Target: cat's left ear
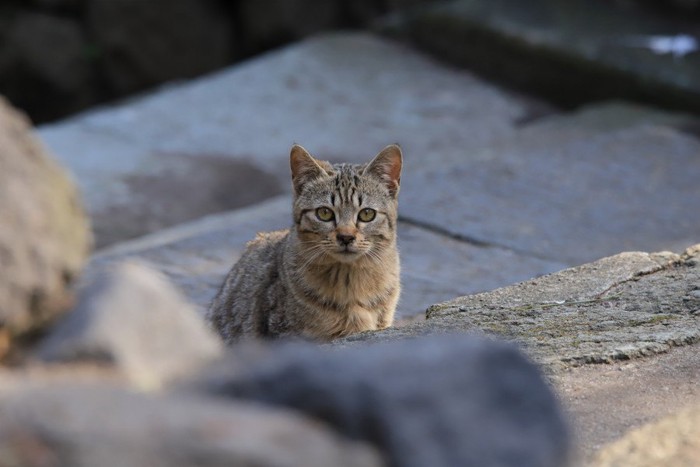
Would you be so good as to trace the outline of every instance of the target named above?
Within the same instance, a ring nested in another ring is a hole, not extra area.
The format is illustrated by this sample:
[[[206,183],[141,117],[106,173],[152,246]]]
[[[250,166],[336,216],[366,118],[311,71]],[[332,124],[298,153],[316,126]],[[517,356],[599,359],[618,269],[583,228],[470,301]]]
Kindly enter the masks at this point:
[[[304,184],[311,180],[313,180],[322,176],[327,176],[328,174],[315,158],[311,156],[308,151],[298,144],[293,144],[290,155],[290,164],[292,175],[292,182],[296,195],[300,194]]]
[[[396,144],[392,144],[383,149],[367,166],[363,173],[366,174],[372,174],[382,180],[389,190],[391,196],[395,198],[398,194],[399,190],[402,165],[402,152],[400,146]]]

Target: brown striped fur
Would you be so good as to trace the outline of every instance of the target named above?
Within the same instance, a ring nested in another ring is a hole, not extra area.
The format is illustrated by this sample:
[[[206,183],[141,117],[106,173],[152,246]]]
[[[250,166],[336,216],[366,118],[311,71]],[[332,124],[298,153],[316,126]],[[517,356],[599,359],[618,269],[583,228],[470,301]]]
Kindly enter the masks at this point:
[[[208,311],[208,319],[228,344],[243,336],[254,337],[298,336],[323,341],[361,331],[381,329],[391,326],[400,291],[400,267],[396,239],[398,196],[402,158],[401,149],[396,145],[388,146],[366,165],[344,164],[334,165],[315,159],[300,146],[294,144],[290,156],[294,194],[293,213],[294,225],[288,230],[260,234],[248,244],[241,258],[232,268]],[[360,219],[360,212],[365,209],[375,210],[376,216],[370,221]],[[332,220],[323,220],[318,214],[318,208],[328,208],[332,213]]]

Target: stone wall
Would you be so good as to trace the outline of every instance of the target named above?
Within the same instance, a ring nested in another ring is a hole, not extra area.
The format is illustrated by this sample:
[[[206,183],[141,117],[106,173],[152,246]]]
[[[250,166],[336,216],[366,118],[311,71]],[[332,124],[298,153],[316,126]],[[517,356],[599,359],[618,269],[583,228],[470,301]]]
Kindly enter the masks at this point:
[[[411,7],[432,0],[362,0],[356,1],[332,0],[237,0],[229,2],[222,0],[34,0],[30,1],[10,0],[0,5],[0,93],[8,97],[13,104],[25,110],[36,123],[52,120],[95,104],[134,93],[167,81],[192,77],[224,66],[268,49],[322,30],[344,28],[365,28],[374,20],[392,11]]]

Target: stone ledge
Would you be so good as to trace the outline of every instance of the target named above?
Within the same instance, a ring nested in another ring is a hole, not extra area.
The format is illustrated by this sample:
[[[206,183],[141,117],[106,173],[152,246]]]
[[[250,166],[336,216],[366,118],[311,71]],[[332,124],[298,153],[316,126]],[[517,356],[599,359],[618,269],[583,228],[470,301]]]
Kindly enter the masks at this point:
[[[678,255],[671,253],[623,253],[588,264],[485,293],[463,297],[428,308],[426,321],[375,333],[365,333],[349,337],[334,344],[341,345],[369,341],[383,341],[416,335],[447,332],[487,333],[518,342],[535,361],[552,370],[589,363],[600,363],[641,357],[664,352],[675,346],[691,344],[700,341],[700,243]]]

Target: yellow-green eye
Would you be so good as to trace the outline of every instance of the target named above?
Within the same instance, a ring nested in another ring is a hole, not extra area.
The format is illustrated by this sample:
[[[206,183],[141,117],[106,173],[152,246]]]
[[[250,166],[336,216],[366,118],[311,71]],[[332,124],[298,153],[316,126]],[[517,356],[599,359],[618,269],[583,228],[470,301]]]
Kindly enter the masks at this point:
[[[319,220],[326,222],[328,222],[334,219],[334,214],[332,210],[326,207],[321,207],[316,209],[316,215]]]
[[[376,216],[376,211],[373,209],[369,208],[365,208],[360,211],[358,215],[358,219],[363,222],[371,222]]]

